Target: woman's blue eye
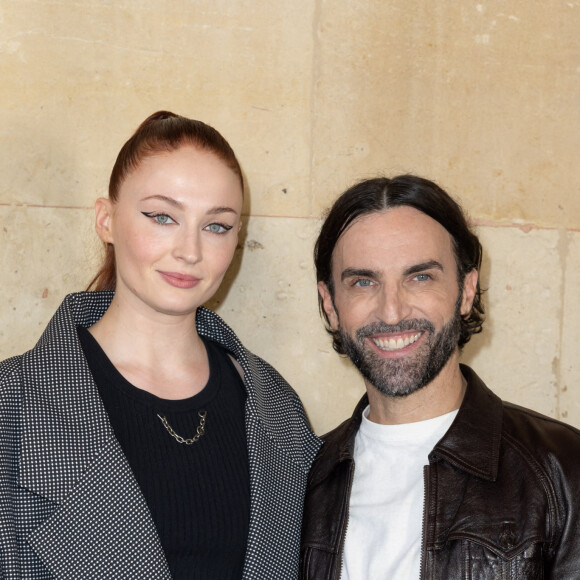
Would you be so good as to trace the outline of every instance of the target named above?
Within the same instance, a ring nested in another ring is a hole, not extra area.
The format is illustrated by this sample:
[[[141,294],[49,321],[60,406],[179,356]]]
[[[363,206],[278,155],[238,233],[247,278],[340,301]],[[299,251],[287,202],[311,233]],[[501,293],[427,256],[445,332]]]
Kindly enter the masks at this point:
[[[206,226],[206,229],[212,233],[218,234],[222,234],[232,229],[232,226],[217,223],[213,223]]]
[[[161,213],[149,212],[142,212],[143,215],[151,219],[155,222],[161,225],[167,225],[171,223],[177,223],[169,215]]]

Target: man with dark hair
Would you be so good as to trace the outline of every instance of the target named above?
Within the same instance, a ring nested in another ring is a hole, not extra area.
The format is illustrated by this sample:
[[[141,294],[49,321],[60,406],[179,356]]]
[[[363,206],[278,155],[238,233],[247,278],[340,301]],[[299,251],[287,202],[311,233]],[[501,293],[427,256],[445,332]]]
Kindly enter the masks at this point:
[[[314,250],[320,305],[336,351],[349,357],[363,376],[367,392],[349,420],[324,437],[325,443],[310,472],[303,522],[301,572],[303,580],[441,579],[580,579],[580,431],[560,422],[499,400],[469,367],[459,364],[460,350],[473,334],[481,331],[484,316],[479,280],[482,250],[459,205],[435,183],[409,174],[391,179],[368,179],[347,190],[334,204],[324,222]]]

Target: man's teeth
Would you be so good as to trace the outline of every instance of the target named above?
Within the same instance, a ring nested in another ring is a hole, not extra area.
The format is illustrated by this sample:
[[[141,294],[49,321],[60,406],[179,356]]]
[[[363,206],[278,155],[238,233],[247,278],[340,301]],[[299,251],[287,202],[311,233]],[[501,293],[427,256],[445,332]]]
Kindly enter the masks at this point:
[[[421,336],[422,332],[418,332],[417,334],[405,337],[404,339],[399,337],[398,339],[382,339],[374,338],[372,339],[376,346],[382,350],[387,351],[393,351],[402,349],[413,343]]]

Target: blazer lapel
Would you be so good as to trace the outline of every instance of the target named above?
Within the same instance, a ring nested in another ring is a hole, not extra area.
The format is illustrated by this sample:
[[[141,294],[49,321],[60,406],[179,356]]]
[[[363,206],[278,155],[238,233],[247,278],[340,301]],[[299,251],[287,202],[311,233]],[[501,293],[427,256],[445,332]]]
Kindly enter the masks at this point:
[[[157,533],[142,495],[117,441],[111,438],[64,501],[47,521],[31,534],[29,542],[33,549],[57,578],[67,579],[90,578],[138,578],[169,579],[170,575]]]
[[[243,578],[247,580],[270,580],[274,578],[298,578],[298,556],[300,552],[300,536],[303,501],[307,478],[307,471],[292,459],[269,434],[257,416],[247,415],[248,456],[251,482],[251,509],[249,534]]]
[[[245,372],[245,380],[248,392],[246,403],[246,427],[251,490],[251,506],[249,536],[243,578],[247,580],[270,580],[274,578],[297,579],[300,548],[300,539],[303,503],[309,468],[321,444],[320,440],[310,431],[297,396],[276,373],[259,358],[246,351],[245,356],[240,359]]]
[[[57,505],[56,509],[29,537],[30,545],[57,578],[96,578],[131,577],[170,578],[166,561],[146,503],[125,457],[115,437],[83,354],[76,334],[74,310],[82,307],[86,313],[87,305],[75,303],[76,295],[65,301],[51,322],[36,348],[26,355],[23,364],[23,426],[21,456],[19,466],[19,485],[34,494],[50,500]],[[97,311],[93,308],[94,320],[83,320],[87,326],[98,319],[108,304],[107,298]]]
[[[219,342],[232,353],[243,368],[247,395],[246,404],[246,427],[251,493],[250,525],[243,578],[247,580],[271,580],[275,578],[293,579],[298,577],[300,538],[303,501],[309,468],[322,442],[311,431],[300,401],[296,394],[272,367],[245,349],[233,331],[215,313],[200,307],[197,312],[197,328],[201,334]]]

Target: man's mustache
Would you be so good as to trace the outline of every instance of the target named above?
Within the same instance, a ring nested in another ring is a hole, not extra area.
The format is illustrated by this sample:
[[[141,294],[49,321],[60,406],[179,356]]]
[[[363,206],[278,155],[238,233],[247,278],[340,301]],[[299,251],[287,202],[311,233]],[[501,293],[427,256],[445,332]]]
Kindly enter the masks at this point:
[[[362,341],[370,336],[380,334],[395,333],[400,333],[408,331],[426,331],[433,334],[435,331],[434,325],[427,319],[408,319],[393,325],[378,321],[364,326],[356,331],[356,336],[357,340]]]

